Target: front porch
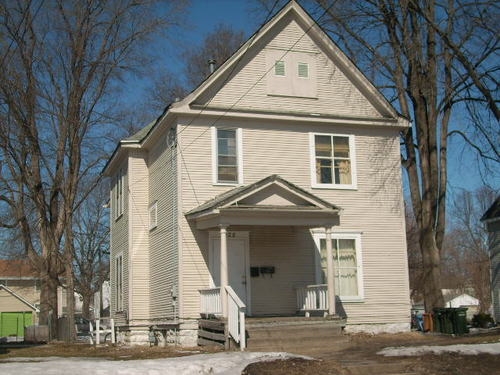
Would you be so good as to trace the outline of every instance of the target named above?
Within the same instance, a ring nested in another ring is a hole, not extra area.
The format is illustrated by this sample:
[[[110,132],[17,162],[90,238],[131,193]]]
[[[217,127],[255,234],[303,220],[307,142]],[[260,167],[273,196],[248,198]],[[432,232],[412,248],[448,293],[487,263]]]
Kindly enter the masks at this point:
[[[227,336],[233,338],[244,350],[245,344],[245,316],[287,315],[319,313],[325,316],[335,316],[335,292],[333,254],[331,236],[332,227],[339,224],[339,208],[273,174],[251,185],[236,188],[223,194],[187,213],[186,218],[199,230],[208,234],[208,267],[210,275],[210,288],[201,290],[200,313],[204,317],[215,316],[227,321]],[[310,232],[311,228],[322,228],[325,235],[326,245],[325,254],[319,255]],[[319,285],[320,272],[324,273],[321,278],[327,283]],[[320,264],[322,255],[325,259],[323,271]]]

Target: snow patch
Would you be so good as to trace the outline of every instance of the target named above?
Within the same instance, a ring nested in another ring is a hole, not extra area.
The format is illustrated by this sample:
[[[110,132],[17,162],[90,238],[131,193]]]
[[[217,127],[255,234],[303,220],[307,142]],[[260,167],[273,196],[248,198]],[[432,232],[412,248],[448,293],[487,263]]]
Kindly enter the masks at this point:
[[[46,375],[58,375],[68,373],[75,375],[133,375],[137,374],[158,375],[190,375],[194,374],[203,375],[229,375],[240,374],[247,365],[254,362],[275,360],[291,358],[297,358],[312,359],[308,357],[296,356],[288,353],[278,352],[265,353],[261,352],[225,352],[213,354],[204,354],[182,357],[146,360],[113,361],[97,358],[64,358],[56,357],[34,358],[12,358],[8,362],[0,363],[0,374],[5,375],[13,375],[39,373]]]
[[[432,354],[439,355],[445,353],[457,353],[465,355],[475,355],[483,353],[490,354],[500,354],[500,342],[496,343],[470,344],[464,344],[441,346],[430,346],[408,347],[391,347],[385,348],[376,354],[387,356],[416,356],[428,354]]]

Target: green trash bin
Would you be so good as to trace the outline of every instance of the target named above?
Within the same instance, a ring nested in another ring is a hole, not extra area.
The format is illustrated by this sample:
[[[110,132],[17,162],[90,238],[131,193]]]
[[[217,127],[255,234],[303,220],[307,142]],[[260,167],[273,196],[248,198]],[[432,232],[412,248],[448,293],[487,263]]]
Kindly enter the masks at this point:
[[[433,310],[433,314],[434,332],[442,332],[442,326],[443,316],[442,318],[443,313],[443,309],[441,308],[434,308]]]
[[[435,331],[448,334],[454,334],[453,319],[453,308],[434,308],[435,324]]]
[[[452,316],[453,329],[453,333],[460,335],[465,334],[469,332],[467,325],[467,308],[464,308],[460,307],[462,308],[457,308],[453,309]]]

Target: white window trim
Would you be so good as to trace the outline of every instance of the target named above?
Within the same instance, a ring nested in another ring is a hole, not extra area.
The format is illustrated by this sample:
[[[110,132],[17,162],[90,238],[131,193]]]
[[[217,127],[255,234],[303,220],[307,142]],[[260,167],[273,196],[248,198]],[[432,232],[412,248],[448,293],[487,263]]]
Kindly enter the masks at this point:
[[[114,259],[115,275],[115,295],[116,293],[115,300],[115,311],[117,312],[124,311],[124,279],[123,274],[124,276],[124,270],[123,253],[121,252],[116,255]],[[121,285],[120,290],[118,290],[118,271],[117,262],[120,257],[121,259],[121,273],[120,277]]]
[[[357,190],[357,173],[356,164],[355,139],[354,135],[350,134],[326,133],[309,133],[310,159],[311,187],[321,189],[332,189]],[[348,137],[349,141],[349,147],[351,167],[351,174],[352,184],[334,184],[318,183],[316,177],[316,165],[315,142],[315,135],[325,136],[344,137]]]
[[[358,296],[338,296],[342,302],[364,302],[364,293],[362,251],[361,236],[361,232],[332,232],[331,236],[332,240],[337,239],[355,239],[357,266],[357,272]],[[322,272],[321,267],[320,239],[326,239],[326,235],[324,230],[318,230],[320,229],[312,231],[314,241],[316,249],[315,250],[315,280],[316,284],[320,284],[322,282],[321,273]]]
[[[157,201],[156,201],[152,203],[149,208],[149,230],[151,230],[157,227],[157,218],[158,212]]]
[[[240,185],[244,183],[243,174],[243,151],[242,132],[242,128],[221,126],[220,127],[212,126],[211,129],[212,146],[211,144],[212,152],[212,184],[219,186],[235,186]],[[237,156],[237,161],[238,181],[233,183],[229,182],[218,182],[217,153],[217,129],[232,129],[236,130]]]

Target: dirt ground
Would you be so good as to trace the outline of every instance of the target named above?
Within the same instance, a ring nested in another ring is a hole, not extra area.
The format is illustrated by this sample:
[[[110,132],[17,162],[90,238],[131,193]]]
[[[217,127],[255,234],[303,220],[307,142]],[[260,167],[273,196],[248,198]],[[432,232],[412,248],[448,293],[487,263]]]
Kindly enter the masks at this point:
[[[488,354],[472,355],[451,354],[398,357],[384,357],[375,353],[387,347],[435,345],[446,345],[500,342],[500,330],[496,330],[457,337],[449,335],[433,334],[424,334],[417,332],[402,334],[360,335],[350,335],[346,337],[346,341],[339,350],[332,348],[308,348],[295,353],[314,357],[314,361],[299,359],[255,363],[248,366],[242,375],[278,375],[282,374],[293,375],[311,374],[318,375],[367,375],[380,374],[389,375],[414,374],[437,375],[486,375],[500,374],[500,355],[492,355]]]
[[[428,355],[413,357],[386,357],[375,354],[385,347],[464,344],[500,342],[500,329],[457,337],[446,335],[417,333],[369,335],[346,335],[337,347],[310,347],[294,353],[312,357],[316,360],[295,359],[255,363],[248,366],[241,374],[248,375],[299,375],[307,374],[322,375],[363,375],[382,374],[387,375],[416,374],[437,375],[500,374],[500,355],[489,355],[485,354],[469,356],[456,354]],[[97,357],[115,360],[148,359],[184,356],[194,354],[218,352],[219,348],[131,347],[115,345],[103,345],[98,347],[86,344],[73,344],[57,343],[28,347],[14,346],[0,346],[0,361],[13,357],[44,357],[48,356],[71,357]]]

